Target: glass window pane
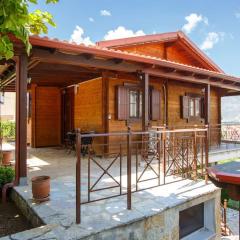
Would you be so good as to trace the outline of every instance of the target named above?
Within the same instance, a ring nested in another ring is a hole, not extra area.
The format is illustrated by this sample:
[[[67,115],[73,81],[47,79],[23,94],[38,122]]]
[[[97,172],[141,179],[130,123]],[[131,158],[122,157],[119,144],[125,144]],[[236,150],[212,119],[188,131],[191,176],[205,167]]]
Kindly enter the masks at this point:
[[[200,100],[201,99],[197,98],[195,100],[195,116],[199,117],[200,115]]]
[[[137,97],[138,93],[135,91],[130,91],[130,117],[137,117]]]
[[[142,117],[142,93],[139,93],[139,117]]]
[[[194,114],[194,99],[191,98],[190,101],[190,116],[192,116],[193,118]]]

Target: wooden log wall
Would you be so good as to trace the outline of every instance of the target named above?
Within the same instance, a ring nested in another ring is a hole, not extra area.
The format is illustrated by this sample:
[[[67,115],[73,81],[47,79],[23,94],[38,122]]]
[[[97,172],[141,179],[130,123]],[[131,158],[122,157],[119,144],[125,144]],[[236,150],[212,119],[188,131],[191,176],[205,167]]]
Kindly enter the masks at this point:
[[[32,144],[33,147],[41,147],[56,146],[61,144],[61,96],[60,89],[56,87],[36,87],[34,93],[32,93],[33,98],[32,99],[32,133],[34,134]]]

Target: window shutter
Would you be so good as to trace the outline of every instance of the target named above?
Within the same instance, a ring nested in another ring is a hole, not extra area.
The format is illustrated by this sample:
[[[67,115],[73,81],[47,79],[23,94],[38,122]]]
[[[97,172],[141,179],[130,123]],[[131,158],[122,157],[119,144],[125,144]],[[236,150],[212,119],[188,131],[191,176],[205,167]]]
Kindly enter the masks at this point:
[[[117,105],[117,119],[120,120],[127,120],[129,117],[129,99],[128,88],[127,88],[123,86],[117,86]]]
[[[190,118],[189,117],[189,97],[187,96],[181,96],[181,118],[186,119]]]
[[[160,120],[161,116],[161,95],[160,91],[156,89],[152,89],[151,94],[151,120]]]
[[[204,97],[201,97],[201,118],[205,118],[205,104]]]

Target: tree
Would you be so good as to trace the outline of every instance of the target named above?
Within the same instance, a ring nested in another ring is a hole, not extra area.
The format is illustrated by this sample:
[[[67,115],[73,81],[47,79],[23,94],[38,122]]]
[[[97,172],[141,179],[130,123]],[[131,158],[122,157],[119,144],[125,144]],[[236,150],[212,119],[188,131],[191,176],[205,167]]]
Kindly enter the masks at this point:
[[[52,15],[48,12],[39,10],[39,9],[29,13],[29,4],[38,4],[37,0],[0,0],[0,59],[11,59],[14,55],[13,43],[12,40],[11,35],[15,37],[23,42],[26,48],[28,55],[31,49],[31,45],[29,41],[29,36],[32,34],[46,34],[48,31],[48,25],[55,26]],[[46,4],[56,3],[60,0],[45,0]]]

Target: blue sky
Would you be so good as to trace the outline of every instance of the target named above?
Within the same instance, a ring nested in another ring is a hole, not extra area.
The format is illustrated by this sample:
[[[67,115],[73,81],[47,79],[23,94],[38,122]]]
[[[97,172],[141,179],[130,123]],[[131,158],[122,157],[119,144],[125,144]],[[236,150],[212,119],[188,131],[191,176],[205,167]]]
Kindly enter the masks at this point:
[[[53,14],[57,27],[55,28],[49,27],[49,36],[67,40],[71,39],[78,42],[91,43],[104,39],[137,35],[168,32],[182,30],[201,48],[227,73],[240,76],[240,0],[170,0],[166,1],[156,0],[90,0],[86,1],[80,0],[60,0],[59,4],[46,6],[43,0],[39,0],[38,8],[49,11]],[[37,7],[31,7],[32,10]]]

